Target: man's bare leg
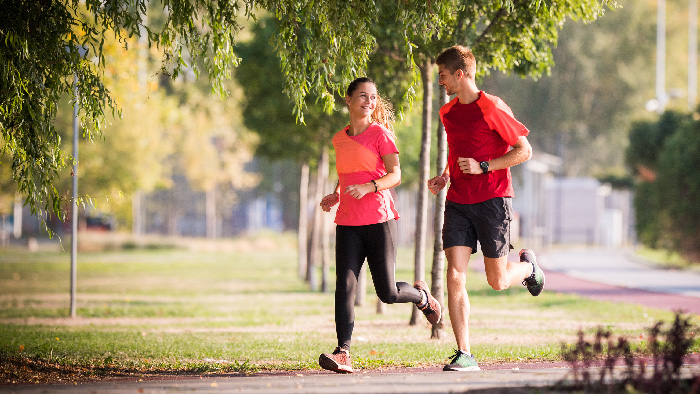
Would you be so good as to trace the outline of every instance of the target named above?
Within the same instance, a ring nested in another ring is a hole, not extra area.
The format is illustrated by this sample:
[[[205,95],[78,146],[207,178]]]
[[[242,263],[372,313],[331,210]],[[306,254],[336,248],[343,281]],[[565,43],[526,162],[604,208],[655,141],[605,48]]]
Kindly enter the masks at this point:
[[[445,253],[447,261],[447,271],[446,278],[448,293],[448,308],[451,323],[457,344],[459,350],[470,353],[469,332],[468,322],[470,313],[470,305],[466,288],[466,277],[467,269],[472,250],[470,247],[462,246],[456,246],[445,249]]]
[[[532,264],[527,262],[509,262],[507,256],[496,258],[490,258],[484,257],[485,270],[488,284],[495,290],[504,290],[514,285],[519,284],[526,278],[532,274],[533,270]]]

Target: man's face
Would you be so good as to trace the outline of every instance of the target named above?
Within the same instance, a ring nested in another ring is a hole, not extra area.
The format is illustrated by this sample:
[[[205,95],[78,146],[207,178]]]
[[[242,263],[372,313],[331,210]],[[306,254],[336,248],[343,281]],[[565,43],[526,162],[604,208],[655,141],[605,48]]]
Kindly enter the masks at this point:
[[[447,95],[452,95],[457,93],[458,84],[458,74],[461,74],[459,69],[453,73],[448,70],[444,65],[438,65],[439,77],[439,84],[444,86]]]

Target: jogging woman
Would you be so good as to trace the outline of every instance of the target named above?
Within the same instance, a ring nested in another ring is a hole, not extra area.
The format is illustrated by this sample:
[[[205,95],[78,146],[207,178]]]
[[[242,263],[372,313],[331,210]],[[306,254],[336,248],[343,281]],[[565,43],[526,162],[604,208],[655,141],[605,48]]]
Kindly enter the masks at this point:
[[[328,213],[335,204],[339,204],[336,214],[336,271],[335,318],[338,347],[331,353],[320,354],[319,364],[322,368],[339,373],[352,373],[350,353],[351,338],[354,326],[354,303],[359,272],[366,258],[378,298],[386,304],[414,302],[432,324],[439,322],[441,315],[441,306],[431,294],[425,281],[418,281],[412,286],[408,283],[395,281],[396,246],[398,213],[389,189],[400,184],[401,176],[398,151],[393,130],[394,114],[389,104],[378,95],[375,83],[370,79],[365,77],[354,80],[347,88],[346,101],[349,112],[350,124],[335,135],[332,142],[336,153],[336,167],[339,179],[335,192],[324,197],[319,205]]]

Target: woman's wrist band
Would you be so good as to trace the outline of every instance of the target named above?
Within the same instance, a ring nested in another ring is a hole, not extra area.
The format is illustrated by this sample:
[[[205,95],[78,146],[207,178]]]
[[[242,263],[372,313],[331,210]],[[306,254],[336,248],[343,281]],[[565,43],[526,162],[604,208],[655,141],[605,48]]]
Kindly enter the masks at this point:
[[[374,181],[376,180],[371,180],[371,181],[374,185],[375,189],[375,193],[379,192],[378,191],[378,187],[376,182]]]

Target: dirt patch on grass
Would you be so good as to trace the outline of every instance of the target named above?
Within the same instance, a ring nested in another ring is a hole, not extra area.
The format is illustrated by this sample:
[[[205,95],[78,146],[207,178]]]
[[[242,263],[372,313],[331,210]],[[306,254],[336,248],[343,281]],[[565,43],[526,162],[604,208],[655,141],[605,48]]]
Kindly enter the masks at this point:
[[[19,357],[7,357],[0,355],[0,385],[41,384],[73,384],[93,382],[118,381],[128,381],[184,379],[200,377],[204,374],[194,371],[180,370],[164,370],[125,368],[114,366],[87,366],[65,365],[57,362]],[[232,365],[228,372],[225,368],[220,372],[237,373],[236,366]]]

